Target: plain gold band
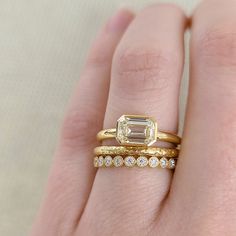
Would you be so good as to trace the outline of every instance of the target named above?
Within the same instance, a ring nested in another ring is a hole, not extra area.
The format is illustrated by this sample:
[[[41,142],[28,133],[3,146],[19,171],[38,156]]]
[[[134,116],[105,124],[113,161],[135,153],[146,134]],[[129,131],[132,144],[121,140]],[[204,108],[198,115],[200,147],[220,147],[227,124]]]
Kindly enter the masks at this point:
[[[163,132],[159,131],[157,133],[157,141],[160,141],[172,143],[178,145],[181,143],[181,138],[176,135],[167,132]],[[116,138],[116,128],[111,128],[113,129],[109,129],[101,130],[97,135],[97,139],[98,141],[102,141],[108,139]]]
[[[129,155],[138,156],[143,155],[161,157],[169,157],[174,158],[178,157],[179,151],[178,149],[172,148],[149,147],[147,148],[139,147],[135,147],[115,146],[99,146],[94,149],[94,154],[98,156],[101,155]]]

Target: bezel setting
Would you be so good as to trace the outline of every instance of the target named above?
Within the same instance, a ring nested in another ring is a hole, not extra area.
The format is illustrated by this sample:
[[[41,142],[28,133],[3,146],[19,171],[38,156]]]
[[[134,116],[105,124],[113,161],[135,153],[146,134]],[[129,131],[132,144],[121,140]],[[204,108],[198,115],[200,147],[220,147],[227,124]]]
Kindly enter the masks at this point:
[[[125,167],[130,168],[134,167],[145,168],[143,167],[157,168],[159,167],[165,169],[171,169],[169,170],[175,169],[177,161],[177,159],[172,158],[168,159],[164,157],[160,158],[153,156],[149,157],[145,156],[135,156],[129,155],[131,156],[95,156],[94,159],[94,167],[99,168]]]
[[[135,115],[124,115],[119,118],[117,122],[116,133],[116,139],[121,145],[130,146],[149,146],[155,143],[157,139],[157,123],[153,118],[145,116]]]
[[[130,167],[131,167],[135,166],[136,162],[136,161],[135,157],[131,156],[128,156],[124,158],[124,162],[125,166]]]

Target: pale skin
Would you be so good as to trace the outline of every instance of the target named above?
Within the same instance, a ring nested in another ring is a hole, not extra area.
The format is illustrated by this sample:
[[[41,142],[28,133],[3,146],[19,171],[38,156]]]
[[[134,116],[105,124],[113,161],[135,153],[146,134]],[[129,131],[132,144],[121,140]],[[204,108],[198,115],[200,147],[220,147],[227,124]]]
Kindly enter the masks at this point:
[[[90,50],[77,87],[69,105],[50,174],[46,191],[40,210],[31,232],[31,236],[55,236],[59,235],[66,236],[76,235],[88,236],[103,235],[144,236],[148,235],[169,236],[236,236],[236,160],[235,156],[236,136],[236,1],[206,0],[201,3],[193,13],[191,23],[190,58],[190,85],[183,139],[178,164],[174,174],[171,170],[144,168],[117,168],[95,169],[92,164],[93,148],[97,146],[96,133],[103,128],[114,127],[117,119],[123,114],[145,114],[157,118],[160,129],[176,133],[178,125],[178,105],[180,81],[182,77],[184,58],[184,34],[189,21],[183,11],[178,6],[167,4],[157,4],[149,6],[136,14],[124,9],[117,12],[100,31]]]

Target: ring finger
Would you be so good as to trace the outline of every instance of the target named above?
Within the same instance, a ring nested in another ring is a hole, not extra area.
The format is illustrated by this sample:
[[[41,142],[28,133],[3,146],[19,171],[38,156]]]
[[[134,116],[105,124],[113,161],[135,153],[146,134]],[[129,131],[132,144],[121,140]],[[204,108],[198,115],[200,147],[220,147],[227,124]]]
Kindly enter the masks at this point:
[[[104,124],[104,128],[111,128],[116,124],[116,120],[123,114],[144,114],[155,117],[158,121],[159,129],[175,133],[177,132],[179,88],[180,81],[182,74],[184,51],[183,40],[186,23],[186,17],[180,9],[172,5],[163,4],[149,7],[140,12],[128,29],[120,43],[115,53],[113,62],[111,83]],[[130,219],[137,224],[134,228],[139,229],[144,227],[153,222],[157,215],[161,203],[168,192],[172,174],[170,170],[163,170],[147,168],[138,169],[134,168],[107,168],[98,170],[88,203],[80,223],[81,226],[86,227],[87,223],[94,219],[97,223],[97,218],[92,216],[99,216],[99,221],[103,222],[103,226],[101,235],[112,230],[109,226],[115,223],[119,220],[122,224],[122,229],[130,235],[134,232],[128,228],[129,222],[124,219]],[[109,215],[109,223],[107,218]],[[97,231],[96,235],[100,235]]]

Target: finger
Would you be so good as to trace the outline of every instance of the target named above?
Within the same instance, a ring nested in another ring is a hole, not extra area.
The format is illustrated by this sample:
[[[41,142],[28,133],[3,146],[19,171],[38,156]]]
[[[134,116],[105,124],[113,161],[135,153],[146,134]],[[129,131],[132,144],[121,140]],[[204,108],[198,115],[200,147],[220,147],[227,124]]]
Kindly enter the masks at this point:
[[[177,131],[178,103],[180,79],[182,75],[183,59],[184,55],[183,50],[183,38],[186,19],[182,11],[175,5],[155,5],[147,8],[141,12],[132,23],[124,35],[114,55],[113,64],[112,76],[104,126],[108,128],[114,127],[118,118],[123,114],[146,114],[155,117],[158,121],[160,129],[176,133]],[[104,212],[98,219],[108,224],[103,227],[103,231],[119,219],[123,226],[121,230],[128,230],[128,226],[132,221],[133,227],[125,235],[131,235],[132,230],[144,227],[156,217],[161,202],[168,191],[171,178],[171,171],[145,168],[141,169],[131,168],[107,168],[105,169],[100,169],[97,173],[92,191],[85,213],[82,218],[82,222],[86,225],[86,219],[95,220],[89,213],[91,212],[95,215],[102,211]],[[110,200],[107,202],[102,201],[104,198]],[[109,222],[104,218],[109,216]]]
[[[187,220],[203,227],[196,233],[191,233],[191,235],[236,235],[236,229],[235,225],[236,217],[235,201],[236,195],[236,174],[235,170],[236,162],[235,156],[236,138],[236,63],[236,53],[235,49],[236,41],[236,18],[235,14],[236,8],[236,1],[225,1],[215,0],[203,2],[194,14],[193,18],[191,48],[191,73],[190,92],[188,104],[187,119],[186,123],[181,155],[176,174],[170,201],[172,210],[177,212],[181,210],[181,220]],[[188,226],[194,228],[193,224]],[[183,232],[182,235],[189,235]]]
[[[114,15],[100,33],[95,41],[89,54],[77,88],[73,97],[72,97],[62,130],[59,146],[56,152],[56,156],[50,176],[46,196],[44,202],[34,229],[35,235],[56,235],[55,231],[65,235],[70,235],[70,232],[77,223],[88,197],[94,179],[95,171],[92,165],[92,152],[93,148],[96,144],[96,134],[98,130],[102,128],[108,93],[112,56],[117,44],[126,28],[132,19],[134,14],[126,10],[121,10]]]

